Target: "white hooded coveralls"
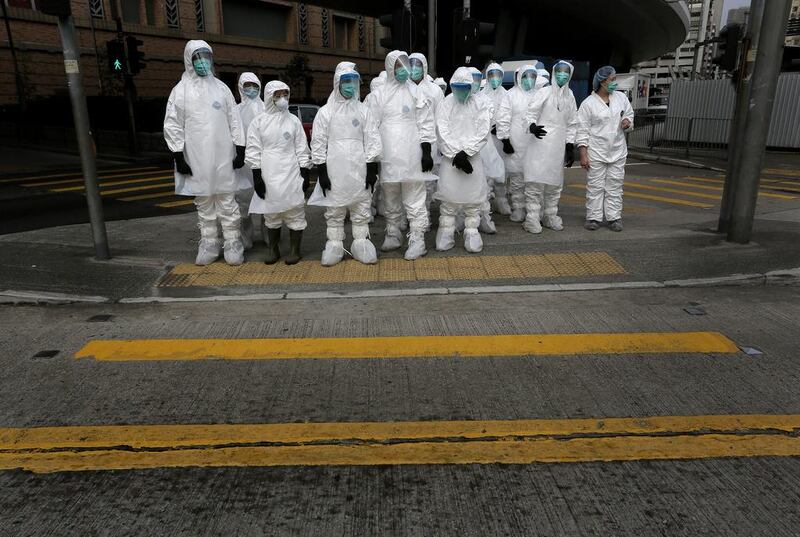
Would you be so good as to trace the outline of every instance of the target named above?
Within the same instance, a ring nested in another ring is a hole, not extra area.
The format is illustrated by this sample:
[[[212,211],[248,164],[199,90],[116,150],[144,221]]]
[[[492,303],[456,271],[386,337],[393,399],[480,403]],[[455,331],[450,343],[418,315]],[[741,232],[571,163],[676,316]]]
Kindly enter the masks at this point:
[[[587,174],[586,220],[602,221],[604,216],[609,223],[622,217],[624,170],[627,155],[626,133],[620,125],[625,118],[630,121],[629,133],[633,130],[634,112],[626,95],[618,90],[609,94],[609,101],[607,105],[595,91],[583,101],[578,112],[578,127],[576,139],[576,147],[587,147],[590,168]]]
[[[547,133],[541,140],[529,133],[523,169],[524,173],[527,220],[529,226],[537,227],[541,219],[547,227],[560,227],[560,220],[557,216],[558,208],[564,180],[564,165],[565,143],[574,143],[577,129],[577,108],[575,99],[567,81],[563,86],[553,83],[537,92],[529,104],[525,119],[526,126],[534,123],[545,128]],[[555,80],[555,70],[557,66],[568,66],[571,79],[574,68],[569,62],[558,61],[553,68],[551,80]]]
[[[186,161],[192,171],[192,175],[185,175],[175,171],[175,194],[185,196],[194,196],[198,214],[198,223],[203,239],[217,240],[217,222],[219,218],[225,240],[239,240],[240,213],[234,197],[237,187],[233,164],[235,156],[235,146],[244,146],[245,139],[232,93],[225,84],[210,74],[204,77],[197,76],[192,64],[192,54],[201,49],[212,49],[204,40],[192,40],[186,43],[183,56],[185,70],[176,86],[172,89],[167,104],[163,130],[165,140],[171,152],[183,152]]]
[[[522,65],[515,73],[514,87],[507,92],[500,105],[502,112],[497,115],[497,139],[502,140],[509,139],[514,150],[512,154],[502,153],[509,180],[510,195],[512,208],[516,210],[524,209],[525,204],[523,171],[525,154],[528,147],[530,134],[525,119],[529,105],[535,94],[546,82],[542,77],[537,76],[535,86],[526,92],[520,83],[522,73],[530,70],[536,71],[535,65]]]
[[[350,212],[354,241],[367,239],[369,235],[368,225],[371,215],[372,191],[366,187],[366,162],[378,162],[381,152],[381,140],[375,124],[371,119],[369,109],[360,101],[358,95],[347,100],[339,91],[340,77],[346,73],[355,73],[355,63],[342,62],[337,65],[334,75],[333,89],[325,105],[318,111],[313,124],[311,147],[312,164],[326,164],[332,188],[324,195],[318,182],[307,204],[327,207],[325,214],[328,240],[341,242],[345,239],[344,222],[349,209]]]
[[[264,103],[260,96],[262,86],[257,76],[251,72],[245,72],[240,75],[238,82],[238,90],[240,98],[240,102],[237,106],[242,130],[246,138],[248,128],[253,119],[264,111]],[[241,215],[241,224],[243,239],[252,246],[252,226],[249,213],[249,206],[254,193],[252,171],[249,165],[245,163],[242,168],[235,170],[237,185],[236,199]],[[256,83],[259,89],[259,95],[254,98],[250,98],[244,94],[244,83]]]
[[[302,187],[303,181],[299,168],[310,168],[310,156],[305,133],[298,117],[287,110],[279,110],[273,101],[273,94],[279,90],[290,90],[285,83],[278,81],[270,81],[265,85],[264,92],[265,112],[254,119],[248,130],[246,154],[246,162],[253,169],[260,169],[266,188],[265,200],[256,195],[252,197],[250,212],[264,215],[265,226],[270,229],[278,229],[285,223],[289,229],[297,231],[305,229],[306,225],[304,206],[305,200]]]
[[[408,54],[402,51],[392,51],[385,58],[386,82],[375,91],[369,101],[370,114],[376,122],[381,135],[382,150],[380,180],[384,198],[387,236],[401,237],[400,228],[403,208],[406,212],[412,234],[423,235],[428,226],[428,212],[426,206],[426,178],[421,169],[422,142],[432,143],[436,141],[432,105],[409,79],[403,82],[397,80],[394,73],[396,60]]]
[[[454,233],[455,217],[459,209],[465,212],[465,230],[472,230],[477,233],[482,208],[487,196],[488,191],[483,162],[479,155],[481,150],[487,143],[487,136],[491,119],[491,110],[476,98],[473,93],[465,103],[459,102],[454,94],[449,94],[442,102],[437,110],[437,132],[440,149],[444,157],[440,169],[440,177],[436,197],[441,201],[439,226],[449,234]],[[452,164],[453,159],[461,150],[467,154],[474,171],[470,174],[464,173]],[[450,84],[472,83],[472,75],[468,68],[459,67],[451,78]]]

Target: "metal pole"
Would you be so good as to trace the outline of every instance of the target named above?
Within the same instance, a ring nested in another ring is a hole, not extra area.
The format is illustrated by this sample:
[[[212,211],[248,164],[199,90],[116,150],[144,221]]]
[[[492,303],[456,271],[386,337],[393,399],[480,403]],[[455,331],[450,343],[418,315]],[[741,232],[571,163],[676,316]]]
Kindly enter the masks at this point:
[[[22,81],[22,75],[19,66],[15,45],[13,39],[9,20],[6,7],[5,0],[0,0],[0,4],[2,7],[7,37],[12,58],[12,62],[14,67],[16,89],[17,93],[18,103],[20,107],[20,116],[18,122],[18,130],[21,130],[21,127],[24,123],[24,119],[26,108],[26,98],[24,90],[24,85]],[[21,139],[21,132],[18,132],[18,139]]]
[[[94,147],[89,122],[88,110],[79,67],[79,55],[73,18],[69,16],[58,18],[58,26],[63,48],[65,70],[68,84],[77,139],[80,155],[95,251],[95,257],[99,260],[110,259],[110,255],[104,221],[102,202],[98,190]]]
[[[738,179],[735,185],[727,241],[745,244],[750,241],[761,173],[773,106],[782,59],[782,54],[791,0],[771,0],[764,4],[759,43],[756,53],[747,112],[743,128],[747,135],[747,142],[740,148],[741,156]]]
[[[729,135],[728,152],[728,164],[721,201],[717,232],[728,233],[731,214],[731,207],[733,195],[733,185],[738,183],[738,172],[741,154],[740,148],[746,143],[746,131],[742,128],[748,108],[750,88],[750,78],[754,56],[749,53],[758,49],[758,45],[764,4],[764,0],[751,0],[750,17],[746,31],[743,50],[743,58],[740,62],[741,72],[738,80],[734,114]]]
[[[427,56],[429,72],[436,73],[436,60],[435,37],[436,26],[437,4],[437,0],[428,0],[428,15],[427,20],[428,24],[427,33],[427,44],[428,54]]]

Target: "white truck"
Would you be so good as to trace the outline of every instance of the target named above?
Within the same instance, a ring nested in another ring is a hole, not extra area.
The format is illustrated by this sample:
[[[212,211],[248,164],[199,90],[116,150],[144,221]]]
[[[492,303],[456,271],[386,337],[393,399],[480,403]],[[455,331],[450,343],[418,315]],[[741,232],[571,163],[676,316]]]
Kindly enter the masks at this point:
[[[634,110],[643,110],[649,107],[650,86],[651,80],[651,76],[635,72],[631,73],[618,73],[616,79],[618,83],[617,90],[626,93]]]

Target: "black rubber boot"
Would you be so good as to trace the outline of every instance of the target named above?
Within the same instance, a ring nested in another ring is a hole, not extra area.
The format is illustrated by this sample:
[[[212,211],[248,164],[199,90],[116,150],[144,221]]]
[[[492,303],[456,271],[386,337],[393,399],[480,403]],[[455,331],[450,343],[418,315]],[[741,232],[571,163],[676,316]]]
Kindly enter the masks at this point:
[[[286,265],[291,265],[295,264],[299,262],[301,258],[300,251],[300,247],[303,233],[302,229],[301,231],[290,230],[290,253],[286,256],[285,261]]]
[[[279,247],[281,232],[281,228],[273,229],[268,228],[267,231],[268,245],[267,254],[264,262],[269,265],[274,264],[280,259],[280,251]]]

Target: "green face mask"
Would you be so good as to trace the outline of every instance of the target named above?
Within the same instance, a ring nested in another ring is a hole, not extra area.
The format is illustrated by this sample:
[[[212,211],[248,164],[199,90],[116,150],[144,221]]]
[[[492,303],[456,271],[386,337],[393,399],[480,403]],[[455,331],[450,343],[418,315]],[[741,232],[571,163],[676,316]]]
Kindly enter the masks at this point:
[[[555,80],[559,87],[563,86],[568,82],[570,77],[569,73],[561,71],[559,71],[555,73]]]
[[[616,81],[612,81],[607,84],[607,90],[609,93],[617,90],[618,84]]]
[[[454,89],[453,94],[458,102],[465,103],[469,98],[471,94],[471,90],[467,89]]]
[[[424,71],[422,67],[420,66],[412,66],[411,73],[411,79],[416,82],[421,81],[424,75]]]
[[[533,85],[533,81],[529,78],[523,78],[520,83],[521,87],[526,91],[530,91],[532,89]]]
[[[211,60],[204,58],[198,58],[192,61],[194,70],[198,76],[203,77],[208,76],[212,71],[212,64]]]
[[[356,95],[357,89],[355,83],[350,82],[340,84],[340,93],[347,99],[351,99]]]
[[[494,89],[497,89],[502,83],[502,79],[499,77],[491,77],[490,79],[489,77],[489,82],[490,86]]]
[[[408,79],[409,75],[409,71],[405,67],[401,67],[396,69],[395,70],[395,78],[400,82],[404,82]]]

